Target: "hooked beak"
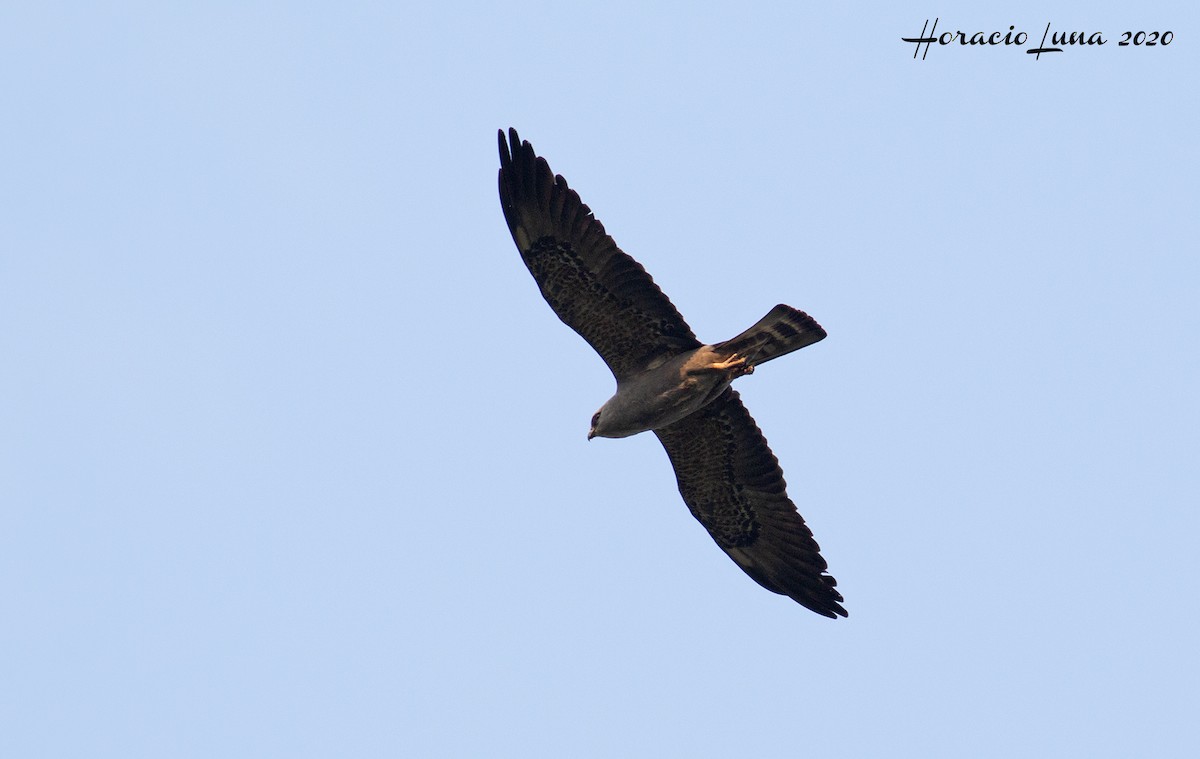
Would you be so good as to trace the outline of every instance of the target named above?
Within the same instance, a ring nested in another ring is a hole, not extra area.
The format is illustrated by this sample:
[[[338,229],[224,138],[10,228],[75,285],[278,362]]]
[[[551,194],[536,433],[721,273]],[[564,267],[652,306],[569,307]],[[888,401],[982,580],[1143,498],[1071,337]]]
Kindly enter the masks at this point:
[[[596,435],[595,429],[594,427],[589,430],[589,432],[587,438],[589,441],[595,437]]]

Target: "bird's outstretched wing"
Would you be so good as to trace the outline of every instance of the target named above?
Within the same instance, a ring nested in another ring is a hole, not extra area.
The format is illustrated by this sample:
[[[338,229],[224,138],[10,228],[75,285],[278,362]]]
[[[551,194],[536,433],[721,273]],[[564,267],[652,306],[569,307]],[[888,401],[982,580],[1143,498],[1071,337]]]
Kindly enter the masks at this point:
[[[812,534],[787,495],[782,472],[761,431],[742,403],[737,392],[727,388],[723,395],[696,413],[655,432],[665,448],[676,472],[680,492],[695,518],[703,524],[718,545],[754,580],[769,590],[787,596],[811,610],[828,617],[847,616],[835,579],[824,572],[828,567]]]
[[[554,176],[545,159],[537,156],[529,142],[521,142],[515,129],[510,129],[507,144],[502,129],[499,134],[500,169],[499,190],[502,208],[514,240],[543,295],[560,319],[584,338],[597,351],[618,379],[643,371],[661,358],[701,346],[689,326],[639,263],[621,251],[562,176]]]

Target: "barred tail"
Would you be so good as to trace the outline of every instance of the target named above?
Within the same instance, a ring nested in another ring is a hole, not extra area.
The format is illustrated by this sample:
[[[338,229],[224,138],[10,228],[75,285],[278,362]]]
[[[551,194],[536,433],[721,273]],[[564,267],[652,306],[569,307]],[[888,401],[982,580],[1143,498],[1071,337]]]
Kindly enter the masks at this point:
[[[746,357],[755,366],[815,343],[826,337],[826,332],[814,319],[803,312],[781,303],[775,307],[757,323],[736,337],[713,346],[723,352],[736,353]]]

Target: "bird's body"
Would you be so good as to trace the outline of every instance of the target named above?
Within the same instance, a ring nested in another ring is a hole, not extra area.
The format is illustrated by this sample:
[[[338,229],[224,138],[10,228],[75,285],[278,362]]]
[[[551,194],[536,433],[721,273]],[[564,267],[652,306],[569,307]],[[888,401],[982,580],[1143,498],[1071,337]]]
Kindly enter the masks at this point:
[[[595,415],[589,437],[625,437],[645,431],[660,429],[691,415],[716,399],[738,377],[753,373],[755,367],[771,359],[818,341],[825,336],[824,330],[806,314],[781,304],[750,329],[733,339],[714,345],[703,345],[695,349],[669,356],[641,372],[618,379],[617,392]]]
[[[616,392],[595,415],[589,437],[620,438],[667,426],[695,412],[715,399],[732,381],[731,371],[711,368],[716,365],[728,362],[729,356],[724,357],[711,346],[706,345],[688,352],[668,357],[659,365],[619,380]]]
[[[638,263],[621,251],[567,183],[511,129],[508,142],[500,132],[500,198],[513,239],[547,302],[559,317],[590,343],[610,367],[617,381],[617,392],[594,414],[588,437],[618,438],[653,430],[671,458],[683,500],[721,548],[756,582],[828,617],[847,615],[812,534],[788,497],[779,464],[730,383],[765,362],[823,339],[826,332],[808,315],[781,303],[739,336],[716,344],[701,344],[675,308]]]

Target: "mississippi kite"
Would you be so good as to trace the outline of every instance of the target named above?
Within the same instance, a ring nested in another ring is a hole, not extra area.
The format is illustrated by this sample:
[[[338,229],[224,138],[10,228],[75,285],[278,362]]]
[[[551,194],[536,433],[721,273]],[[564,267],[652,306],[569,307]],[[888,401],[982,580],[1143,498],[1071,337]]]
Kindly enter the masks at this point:
[[[576,192],[511,128],[507,143],[502,129],[499,134],[501,206],[516,246],[549,305],[561,320],[583,337],[609,366],[617,381],[617,392],[593,417],[588,437],[624,437],[651,429],[661,441],[674,467],[681,495],[691,512],[717,543],[751,578],[767,589],[789,597],[814,612],[831,618],[848,615],[811,532],[787,495],[782,472],[764,437],[729,383],[763,363],[823,339],[827,333],[807,314],[782,304],[736,338],[711,345],[702,344],[641,265],[620,250]]]

